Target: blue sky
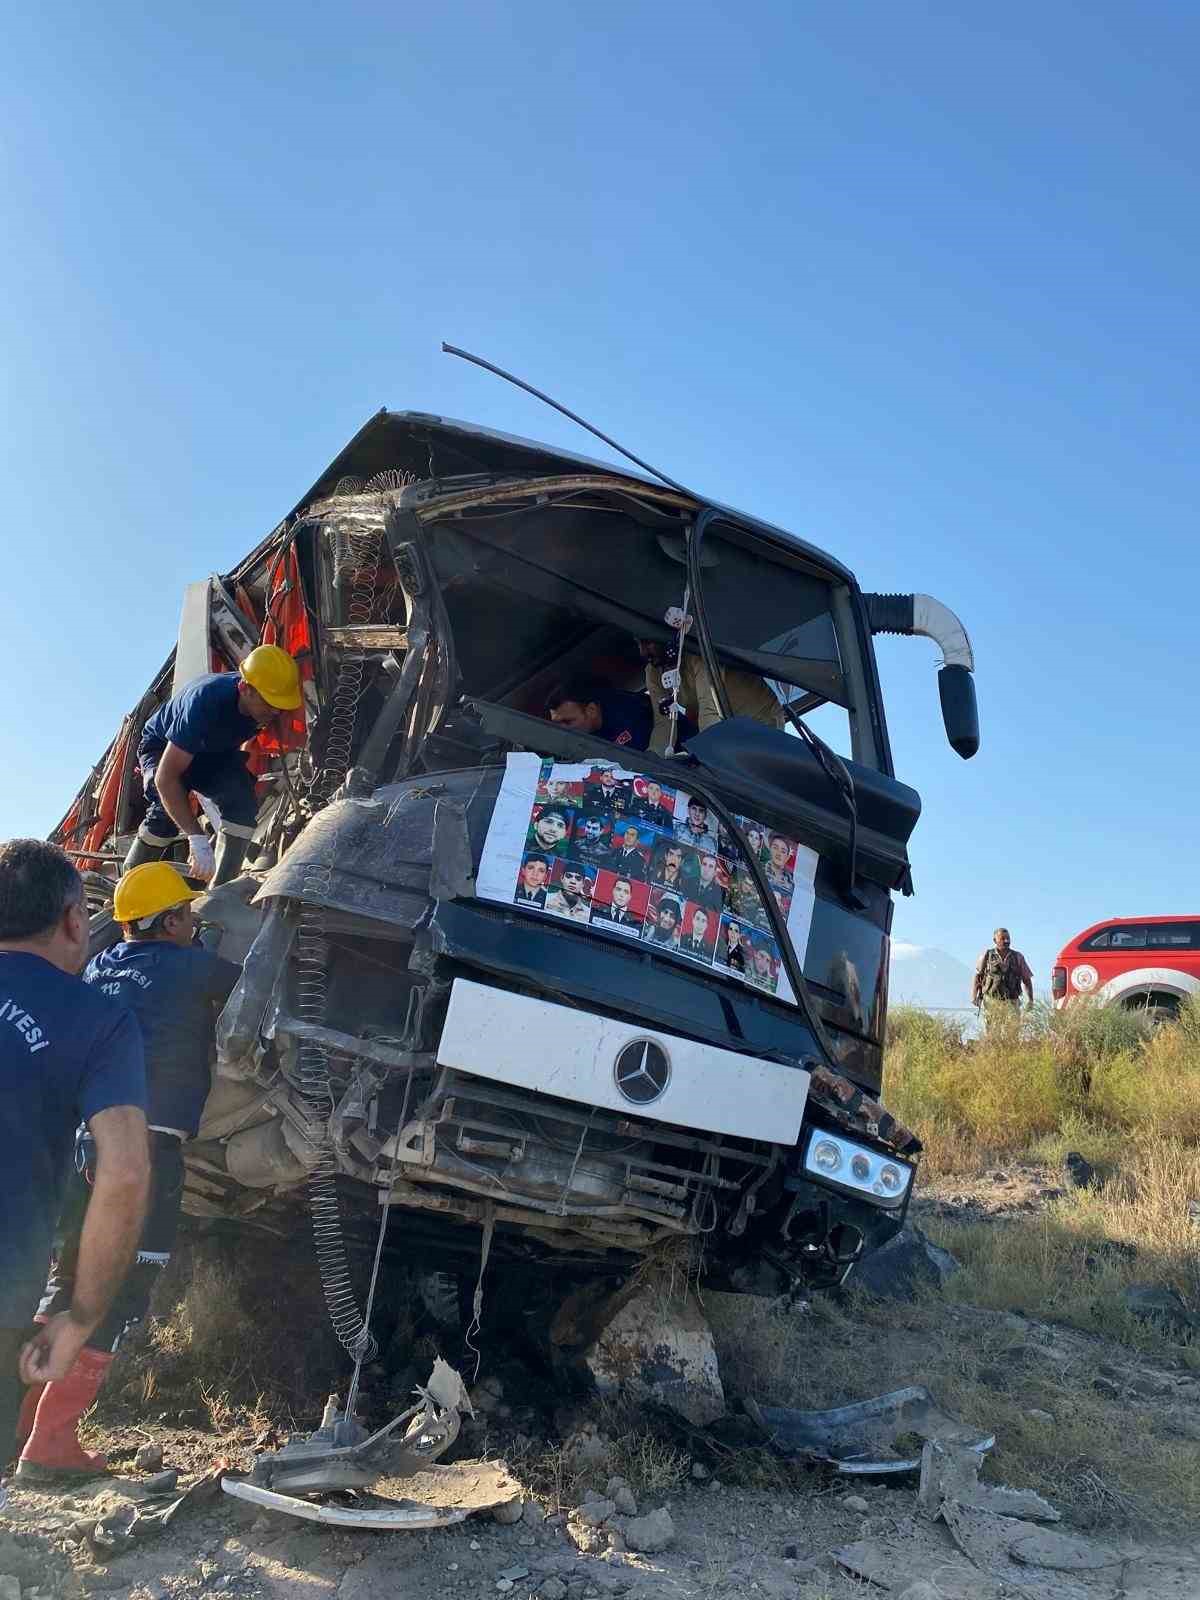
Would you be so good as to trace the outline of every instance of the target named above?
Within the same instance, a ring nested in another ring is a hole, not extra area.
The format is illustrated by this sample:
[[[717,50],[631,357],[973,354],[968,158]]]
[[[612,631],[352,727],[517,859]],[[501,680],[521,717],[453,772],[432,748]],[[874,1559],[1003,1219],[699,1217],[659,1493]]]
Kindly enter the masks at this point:
[[[961,612],[976,645],[984,748],[966,765],[943,744],[932,649],[921,640],[879,645],[898,771],[926,800],[913,852],[919,896],[897,908],[896,935],[971,959],[1002,920],[1043,977],[1064,938],[1106,914],[1200,911],[1196,826],[1198,375],[1197,11],[1186,4],[775,4],[439,5],[71,6],[49,3],[9,14],[3,60],[0,446],[6,495],[3,623],[11,676],[0,832],[46,832],[172,643],[183,584],[231,563],[269,530],[369,413],[383,405],[433,410],[591,450],[585,435],[509,387],[438,352],[441,338],[483,351],[576,407],[670,473],[830,548],[872,589],[931,591]]]

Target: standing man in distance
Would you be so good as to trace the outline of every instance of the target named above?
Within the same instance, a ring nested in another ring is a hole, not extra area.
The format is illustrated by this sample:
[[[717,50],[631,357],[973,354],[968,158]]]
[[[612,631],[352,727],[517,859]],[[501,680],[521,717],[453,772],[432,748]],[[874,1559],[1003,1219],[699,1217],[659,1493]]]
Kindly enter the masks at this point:
[[[4,1151],[0,1179],[0,1464],[11,1455],[24,1384],[45,1383],[87,1386],[85,1342],[110,1305],[134,1256],[148,1197],[149,1175],[143,1048],[137,1021],[125,1006],[84,986],[77,977],[88,956],[89,924],[81,877],[61,850],[40,840],[17,839],[0,845],[0,1142]],[[97,1145],[95,1179],[80,1236],[71,1302],[28,1338],[46,1276],[75,1130],[85,1122]]]
[[[198,896],[170,863],[156,862],[133,868],[118,883],[112,910],[123,931],[122,940],[90,961],[83,978],[93,991],[129,1006],[140,1028],[145,1055],[152,1180],[149,1206],[134,1265],[104,1317],[89,1335],[72,1382],[28,1390],[17,1438],[24,1445],[16,1478],[34,1485],[91,1476],[106,1470],[105,1457],[84,1452],[77,1435],[78,1421],[95,1399],[126,1333],[146,1316],[154,1290],[174,1251],[183,1193],[183,1143],[196,1134],[211,1086],[210,1057],[216,1016],[240,975],[241,968],[193,942],[195,924],[191,903]],[[78,1273],[80,1228],[89,1199],[87,1162],[74,1182],[62,1224],[64,1242],[50,1274],[37,1316],[48,1321],[71,1302]]]
[[[1022,990],[1026,992],[1029,1010],[1033,1008],[1033,974],[1023,954],[1012,948],[1009,931],[1002,927],[995,930],[993,944],[986,949],[977,962],[972,985],[972,1004],[987,1011],[1000,1006],[1011,1007],[1019,1011]]]
[[[258,818],[253,779],[246,767],[242,746],[285,712],[298,710],[302,702],[299,671],[293,657],[275,645],[260,645],[248,654],[237,673],[212,673],[195,679],[163,705],[144,723],[137,758],[147,804],[147,814],[127,855],[124,870],[160,858],[181,834],[189,840],[188,875],[218,885],[238,875]],[[221,819],[215,850],[192,811],[187,797],[193,793],[216,805]]]

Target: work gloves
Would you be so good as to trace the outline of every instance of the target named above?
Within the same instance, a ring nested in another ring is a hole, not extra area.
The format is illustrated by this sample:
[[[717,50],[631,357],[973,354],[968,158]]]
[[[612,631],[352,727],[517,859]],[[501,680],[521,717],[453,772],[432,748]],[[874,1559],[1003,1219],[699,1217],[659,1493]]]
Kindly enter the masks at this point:
[[[215,857],[213,845],[209,838],[202,834],[189,835],[189,855],[185,875],[206,882],[211,879],[215,871]]]

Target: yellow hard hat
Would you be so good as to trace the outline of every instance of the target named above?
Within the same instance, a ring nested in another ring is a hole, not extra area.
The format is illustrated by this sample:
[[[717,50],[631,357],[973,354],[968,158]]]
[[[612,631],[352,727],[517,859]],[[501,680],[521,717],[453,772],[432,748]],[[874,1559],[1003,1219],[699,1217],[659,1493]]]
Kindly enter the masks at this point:
[[[239,671],[242,679],[256,690],[271,706],[281,710],[296,710],[302,703],[299,670],[293,657],[280,647],[273,645],[260,645],[251,651],[240,665]]]
[[[114,894],[113,911],[116,921],[124,925],[134,924],[197,898],[200,891],[193,891],[176,868],[164,861],[140,864],[121,877]]]

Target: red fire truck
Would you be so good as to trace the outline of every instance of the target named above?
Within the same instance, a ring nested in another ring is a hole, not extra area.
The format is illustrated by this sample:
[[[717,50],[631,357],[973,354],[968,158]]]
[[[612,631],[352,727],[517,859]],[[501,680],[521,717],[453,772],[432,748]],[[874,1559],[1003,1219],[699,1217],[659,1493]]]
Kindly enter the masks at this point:
[[[1059,1008],[1083,997],[1120,1003],[1130,1008],[1144,1009],[1162,1021],[1174,1017],[1184,999],[1200,990],[1200,916],[1159,916],[1134,918],[1110,918],[1092,925],[1064,946],[1052,973],[1052,993]]]

